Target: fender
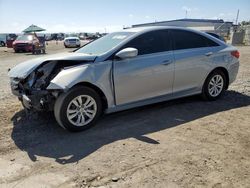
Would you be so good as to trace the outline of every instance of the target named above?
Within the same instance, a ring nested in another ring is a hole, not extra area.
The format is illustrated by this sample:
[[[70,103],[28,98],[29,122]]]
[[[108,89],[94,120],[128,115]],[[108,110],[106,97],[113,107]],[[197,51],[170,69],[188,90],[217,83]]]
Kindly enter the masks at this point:
[[[62,69],[50,82],[50,83],[46,89],[49,90],[61,90],[65,92],[74,86],[78,84],[83,82],[92,84],[99,88],[104,94],[106,98],[108,103],[108,107],[114,106],[115,105],[114,101],[114,97],[113,82],[111,73],[112,67],[112,61],[104,61],[106,62],[101,62],[97,63],[80,65],[79,66]]]

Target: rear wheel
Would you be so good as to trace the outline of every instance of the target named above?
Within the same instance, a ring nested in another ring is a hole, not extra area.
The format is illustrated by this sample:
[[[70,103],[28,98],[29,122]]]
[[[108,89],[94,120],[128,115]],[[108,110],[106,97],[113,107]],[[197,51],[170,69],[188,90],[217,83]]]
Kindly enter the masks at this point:
[[[87,129],[94,125],[100,116],[102,112],[102,105],[101,100],[98,94],[92,89],[87,87],[81,86],[77,86],[68,92],[61,95],[60,95],[55,104],[54,111],[55,117],[58,123],[64,128],[70,131],[76,132],[77,131],[82,131]]]
[[[221,95],[223,95],[226,89],[226,86],[227,82],[225,74],[221,71],[219,70],[215,70],[209,75],[205,82],[203,86],[203,90],[202,95],[204,99],[209,100],[214,100],[218,99]]]

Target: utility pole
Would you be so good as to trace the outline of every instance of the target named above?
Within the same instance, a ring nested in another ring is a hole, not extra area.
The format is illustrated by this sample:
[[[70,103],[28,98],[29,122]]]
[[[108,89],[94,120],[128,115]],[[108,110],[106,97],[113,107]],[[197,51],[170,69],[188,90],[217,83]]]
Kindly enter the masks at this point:
[[[236,19],[236,26],[238,23],[239,14],[239,10],[238,8]]]

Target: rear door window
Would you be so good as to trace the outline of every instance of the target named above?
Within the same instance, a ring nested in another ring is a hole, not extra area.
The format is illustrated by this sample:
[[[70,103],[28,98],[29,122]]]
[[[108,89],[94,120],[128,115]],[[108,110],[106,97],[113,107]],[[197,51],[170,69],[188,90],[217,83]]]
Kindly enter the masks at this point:
[[[195,48],[210,47],[217,46],[219,45],[215,42],[203,36],[189,31],[179,30],[171,30],[171,36],[173,36],[174,40],[174,50],[189,49]]]

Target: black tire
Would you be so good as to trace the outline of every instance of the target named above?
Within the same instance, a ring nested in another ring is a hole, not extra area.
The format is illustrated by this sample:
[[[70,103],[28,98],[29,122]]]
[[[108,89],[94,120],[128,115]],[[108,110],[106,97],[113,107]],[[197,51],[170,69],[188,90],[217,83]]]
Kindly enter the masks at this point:
[[[209,101],[213,101],[218,99],[219,98],[224,94],[227,87],[227,79],[224,73],[220,70],[216,70],[214,71],[208,75],[208,76],[203,86],[202,93],[202,98]],[[209,92],[209,88],[210,86],[209,84],[212,79],[213,78],[218,75],[221,76],[223,81],[223,85],[222,89],[218,95],[214,96]]]
[[[94,125],[95,125],[95,123],[99,118],[102,113],[102,103],[99,95],[92,89],[88,87],[82,86],[76,86],[70,90],[66,93],[62,93],[57,99],[55,103],[54,110],[54,114],[57,121],[61,126],[69,131],[73,132],[77,132],[85,130],[89,128]],[[67,117],[67,110],[68,106],[73,99],[81,95],[87,95],[91,97],[95,100],[97,108],[96,113],[93,119],[87,124],[83,126],[77,126],[71,123]]]

